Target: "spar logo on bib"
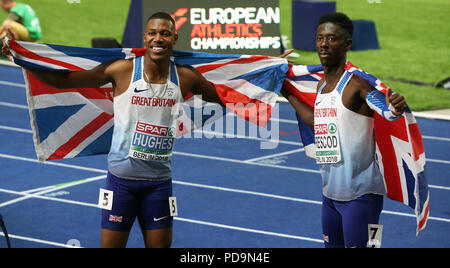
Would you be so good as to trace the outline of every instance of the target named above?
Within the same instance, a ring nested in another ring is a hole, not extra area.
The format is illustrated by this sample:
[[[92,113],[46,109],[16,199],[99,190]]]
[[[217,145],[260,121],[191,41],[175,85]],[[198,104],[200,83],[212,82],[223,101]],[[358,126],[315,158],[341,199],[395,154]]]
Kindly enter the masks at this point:
[[[163,136],[168,136],[169,132],[169,128],[168,127],[153,125],[142,122],[137,122],[136,129],[136,131],[152,135]]]
[[[314,126],[315,135],[321,135],[328,134],[328,128],[327,124],[318,124]]]
[[[314,126],[314,129],[315,135],[319,135],[334,134],[337,132],[337,128],[336,124],[332,123],[328,123],[330,124],[318,124]]]
[[[328,132],[331,134],[335,134],[337,130],[337,126],[333,123],[330,123],[328,126]]]

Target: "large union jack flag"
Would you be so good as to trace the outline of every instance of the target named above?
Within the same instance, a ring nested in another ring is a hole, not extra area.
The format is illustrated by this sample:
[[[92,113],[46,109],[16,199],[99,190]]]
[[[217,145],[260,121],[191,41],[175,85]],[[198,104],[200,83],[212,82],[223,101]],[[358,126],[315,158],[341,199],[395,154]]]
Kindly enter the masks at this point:
[[[27,95],[36,151],[39,161],[106,153],[109,151],[113,128],[113,103],[112,85],[96,88],[56,89],[39,81],[24,70],[24,75],[27,86]],[[173,51],[175,64],[192,66],[214,85],[223,103],[233,112],[251,122],[265,126],[269,120],[272,109],[276,102],[288,67],[287,61],[281,58],[265,56],[231,55]],[[78,71],[91,69],[103,62],[115,59],[131,59],[145,54],[145,49],[104,49],[72,47],[15,41],[9,39],[8,44],[12,51],[14,63],[24,67],[52,71]],[[207,116],[202,116],[202,121],[194,120],[194,115],[205,113],[193,111],[206,104],[191,94],[185,98],[184,110],[188,112],[179,121],[179,135],[202,126],[206,122],[211,122]]]
[[[100,88],[82,89],[56,89],[41,82],[24,70],[27,87],[27,94],[37,156],[41,161],[107,153],[110,147],[113,125],[112,85],[106,85]],[[214,84],[219,96],[228,107],[241,117],[260,125],[265,125],[269,119],[273,107],[283,84],[292,93],[299,99],[313,107],[316,94],[317,83],[323,76],[323,69],[321,65],[291,66],[283,59],[265,56],[229,55],[174,51],[175,63],[182,65],[190,65],[195,68]],[[377,149],[377,159],[384,178],[388,197],[394,200],[401,202],[414,209],[417,217],[417,232],[425,228],[429,211],[429,194],[427,182],[424,174],[425,162],[425,154],[421,135],[416,121],[408,107],[404,115],[395,122],[389,122],[375,113],[375,126]],[[128,59],[144,55],[145,49],[105,49],[83,48],[32,43],[9,40],[8,44],[12,50],[13,59],[16,64],[29,68],[57,71],[82,70],[90,69],[103,62],[114,59]],[[378,90],[385,92],[387,87],[378,79],[347,62],[346,70],[365,79]],[[301,135],[307,155],[312,156],[314,151],[314,133],[298,118]],[[180,132],[184,133],[200,126],[193,125],[192,118],[180,119]],[[185,102],[189,109],[195,109],[193,95],[186,97]],[[257,109],[247,109],[250,104]]]

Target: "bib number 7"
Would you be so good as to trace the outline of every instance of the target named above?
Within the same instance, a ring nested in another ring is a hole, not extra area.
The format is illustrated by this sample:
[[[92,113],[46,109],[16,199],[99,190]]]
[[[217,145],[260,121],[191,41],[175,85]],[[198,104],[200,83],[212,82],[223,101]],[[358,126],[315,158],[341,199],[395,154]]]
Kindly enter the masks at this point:
[[[382,231],[383,225],[371,224],[369,224],[368,227],[369,238],[368,240],[367,247],[372,248],[379,248],[381,247],[382,235]]]

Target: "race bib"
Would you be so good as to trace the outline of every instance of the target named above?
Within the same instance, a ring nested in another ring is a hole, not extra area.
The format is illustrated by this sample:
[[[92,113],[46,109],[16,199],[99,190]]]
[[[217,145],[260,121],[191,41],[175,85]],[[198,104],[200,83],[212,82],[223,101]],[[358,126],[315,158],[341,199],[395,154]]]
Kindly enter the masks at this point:
[[[164,162],[170,160],[172,156],[172,152],[175,140],[176,129],[172,127],[154,125],[138,121],[132,137],[132,140],[129,152],[129,157],[142,160],[153,161],[159,161]]]
[[[339,138],[339,132],[337,124],[337,108],[333,107],[327,107],[323,108],[316,108],[314,112],[315,114],[314,120],[315,120],[314,130],[315,134],[316,156],[316,162],[319,164],[332,164],[337,163],[341,161],[341,154]]]

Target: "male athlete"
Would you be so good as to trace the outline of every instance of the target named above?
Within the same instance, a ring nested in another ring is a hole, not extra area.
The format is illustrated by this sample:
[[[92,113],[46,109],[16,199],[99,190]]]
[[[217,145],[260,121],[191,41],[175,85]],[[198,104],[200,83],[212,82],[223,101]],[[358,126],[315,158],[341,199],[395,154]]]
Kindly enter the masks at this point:
[[[349,73],[345,69],[347,51],[351,48],[353,27],[352,21],[345,15],[341,13],[331,13],[320,16],[316,38],[316,47],[320,61],[324,69],[324,78],[319,81],[314,110],[283,89],[282,93],[286,97],[305,123],[312,127],[315,133],[316,153],[316,159],[319,164],[323,183],[322,221],[324,242],[326,247],[366,247],[368,240],[368,224],[377,224],[383,205],[383,197],[386,193],[384,183],[377,163],[375,159],[375,144],[373,116],[375,110],[388,120],[396,120],[406,110],[406,104],[404,98],[397,94],[392,94],[390,87],[386,96],[371,86],[363,79]]]
[[[161,12],[153,14],[149,19],[145,29],[144,38],[146,52],[144,56],[129,60],[118,60],[100,65],[91,70],[64,73],[27,70],[46,84],[59,88],[93,88],[112,83],[114,90],[114,130],[110,152],[108,156],[108,171],[106,189],[112,192],[113,200],[107,200],[111,195],[105,197],[107,202],[112,202],[112,210],[102,209],[101,247],[126,247],[130,230],[136,217],[141,227],[146,247],[170,247],[172,239],[172,230],[173,218],[170,214],[169,199],[172,193],[171,168],[171,158],[177,126],[177,121],[183,100],[190,92],[202,95],[203,100],[222,104],[213,85],[194,69],[189,67],[176,66],[170,58],[173,47],[179,38],[175,30],[175,23],[170,15]],[[9,50],[5,47],[4,54],[9,54]]]

